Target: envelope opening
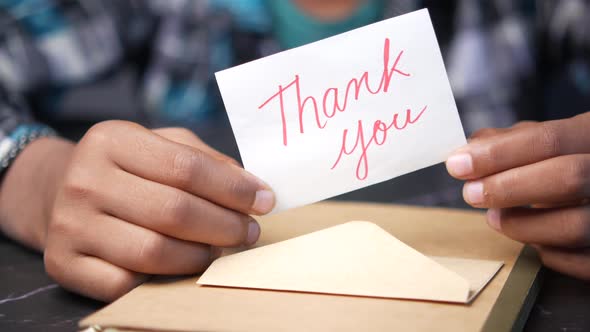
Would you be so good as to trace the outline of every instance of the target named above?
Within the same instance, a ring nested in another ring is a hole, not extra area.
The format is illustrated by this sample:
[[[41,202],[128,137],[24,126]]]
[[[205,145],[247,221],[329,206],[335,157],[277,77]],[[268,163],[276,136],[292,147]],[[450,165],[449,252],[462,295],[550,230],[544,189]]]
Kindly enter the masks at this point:
[[[401,299],[469,304],[476,297],[502,266],[503,262],[444,257],[428,257],[413,249],[373,223],[362,221],[353,221],[280,242],[219,258],[210,267],[196,282],[202,286],[208,286],[322,294],[391,299]]]

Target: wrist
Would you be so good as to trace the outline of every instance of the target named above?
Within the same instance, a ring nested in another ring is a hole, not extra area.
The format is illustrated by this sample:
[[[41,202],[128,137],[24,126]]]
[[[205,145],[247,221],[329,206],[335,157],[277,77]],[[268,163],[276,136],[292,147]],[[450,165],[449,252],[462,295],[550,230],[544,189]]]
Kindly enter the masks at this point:
[[[5,173],[0,189],[0,229],[10,237],[28,246],[38,250],[44,250],[48,223],[58,187],[61,182],[74,147],[74,143],[55,137],[38,139],[31,143],[17,156],[12,165]]]

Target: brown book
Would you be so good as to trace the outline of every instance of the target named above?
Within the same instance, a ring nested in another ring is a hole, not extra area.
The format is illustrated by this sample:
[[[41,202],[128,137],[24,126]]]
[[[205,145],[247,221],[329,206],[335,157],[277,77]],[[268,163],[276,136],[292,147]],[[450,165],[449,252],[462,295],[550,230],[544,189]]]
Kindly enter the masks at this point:
[[[366,220],[376,224],[409,246],[428,256],[439,256],[504,262],[503,267],[472,302],[466,304],[310,293],[300,292],[203,286],[195,284],[199,277],[179,278],[159,278],[140,286],[120,299],[80,322],[80,327],[98,331],[111,328],[121,331],[395,331],[517,331],[522,329],[538,291],[540,263],[533,250],[507,238],[489,228],[482,213],[472,211],[398,206],[384,204],[328,202],[313,205],[261,218],[262,234],[258,247],[286,240],[354,220]]]

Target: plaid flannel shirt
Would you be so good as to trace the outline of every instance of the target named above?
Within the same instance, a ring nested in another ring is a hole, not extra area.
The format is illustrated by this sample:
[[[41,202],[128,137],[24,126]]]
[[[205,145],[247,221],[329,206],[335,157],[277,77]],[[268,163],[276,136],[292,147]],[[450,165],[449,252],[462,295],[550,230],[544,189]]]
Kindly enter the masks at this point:
[[[216,86],[212,80],[214,72],[232,65],[278,52],[280,48],[272,33],[272,18],[263,0],[0,0],[0,162],[5,168],[24,146],[37,137],[54,133],[38,119],[78,119],[96,121],[122,117],[137,121],[148,120],[152,125],[175,124],[198,121],[220,107]],[[534,80],[539,48],[535,43],[541,38],[542,45],[554,51],[548,61],[558,62],[565,56],[555,50],[583,50],[582,54],[587,54],[590,36],[590,5],[586,0],[551,1],[495,1],[461,0],[454,2],[443,2],[431,0],[384,0],[383,18],[397,15],[426,6],[430,9],[446,61],[451,82],[468,132],[483,126],[504,126],[516,121],[520,98],[527,93],[525,82]],[[123,110],[109,110],[105,107],[67,107],[76,93],[83,98],[85,88],[106,82],[124,68],[130,69],[134,81],[136,102],[124,110],[132,114],[121,114]],[[590,73],[586,62],[579,62],[573,75],[590,95]],[[543,28],[536,25],[535,18],[542,18]]]

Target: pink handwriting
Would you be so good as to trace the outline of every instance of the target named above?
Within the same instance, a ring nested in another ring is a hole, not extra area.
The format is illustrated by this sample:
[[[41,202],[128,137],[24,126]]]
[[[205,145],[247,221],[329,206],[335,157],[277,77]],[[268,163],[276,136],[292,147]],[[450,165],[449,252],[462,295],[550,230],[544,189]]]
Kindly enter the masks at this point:
[[[394,114],[391,122],[388,126],[383,121],[377,120],[373,123],[373,127],[372,134],[367,142],[366,142],[362,120],[358,120],[357,132],[353,147],[348,151],[346,147],[348,129],[343,130],[342,145],[338,157],[331,168],[334,169],[340,162],[343,155],[352,155],[358,148],[361,152],[356,169],[356,178],[363,181],[368,175],[369,165],[367,153],[369,147],[374,143],[379,146],[383,145],[387,139],[388,131],[393,128],[401,131],[406,128],[408,124],[413,124],[417,122],[427,109],[426,105],[414,119],[411,118],[411,109],[406,109],[406,117],[401,126],[399,125],[397,112]],[[379,134],[381,134],[381,139],[379,139]]]
[[[340,99],[341,90],[336,87],[329,87],[323,92],[321,100],[313,96],[302,96],[300,75],[296,75],[292,81],[285,85],[278,85],[278,91],[263,102],[257,109],[262,109],[266,107],[273,101],[278,101],[282,126],[282,141],[284,146],[288,146],[289,136],[287,125],[287,109],[285,105],[285,96],[289,93],[294,93],[297,101],[297,114],[300,134],[305,134],[304,117],[307,111],[312,111],[315,124],[318,129],[324,129],[330,120],[338,114],[346,111],[349,105],[349,100],[353,91],[354,100],[358,100],[363,92],[372,95],[388,93],[392,79],[396,74],[405,77],[412,76],[398,68],[401,59],[404,53],[403,49],[398,53],[392,65],[390,61],[390,41],[387,37],[384,42],[383,53],[383,67],[379,84],[376,88],[372,87],[369,81],[369,72],[365,71],[358,77],[351,78],[346,85],[342,99]],[[415,118],[411,119],[411,109],[406,110],[406,119],[400,127],[398,118],[398,114],[394,114],[392,121],[388,124],[378,120],[373,124],[373,131],[369,140],[365,141],[362,124],[362,120],[358,120],[357,136],[353,147],[348,151],[346,142],[349,129],[343,131],[342,145],[337,159],[331,169],[335,168],[340,162],[343,155],[352,155],[358,148],[362,151],[357,166],[356,175],[359,180],[364,180],[368,175],[368,165],[367,150],[372,144],[383,145],[387,138],[387,132],[391,129],[403,130],[407,125],[416,123],[427,109],[426,105]]]

